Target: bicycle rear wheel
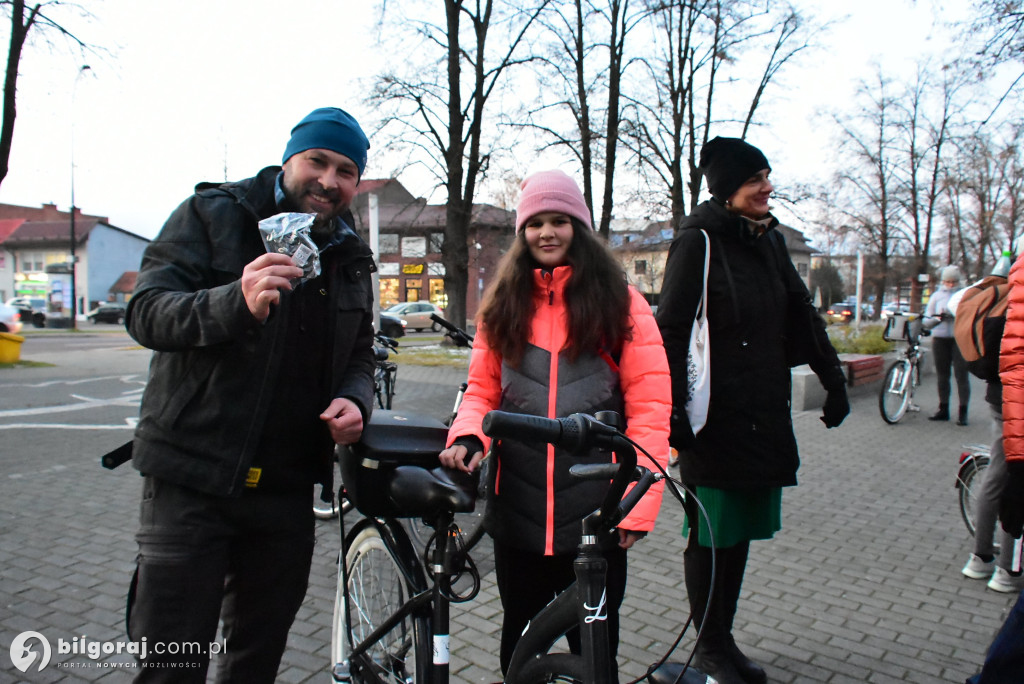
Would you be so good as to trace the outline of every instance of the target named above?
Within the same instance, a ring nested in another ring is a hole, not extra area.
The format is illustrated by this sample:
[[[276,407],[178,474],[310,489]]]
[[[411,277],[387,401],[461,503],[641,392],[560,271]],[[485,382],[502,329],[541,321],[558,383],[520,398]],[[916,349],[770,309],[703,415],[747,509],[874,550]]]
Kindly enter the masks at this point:
[[[961,469],[958,475],[959,503],[961,515],[968,530],[972,536],[976,534],[976,527],[974,519],[975,497],[983,481],[985,472],[989,464],[989,457],[984,455],[977,455]]]
[[[888,424],[896,424],[905,414],[910,402],[910,389],[911,381],[909,364],[904,360],[897,360],[889,368],[882,384],[879,396],[879,407],[881,415]]]
[[[368,525],[354,534],[345,557],[348,570],[348,604],[346,608],[340,568],[332,628],[332,656],[335,663],[344,662],[353,645],[362,642],[381,624],[395,613],[413,593],[398,562],[388,548],[375,525]],[[418,672],[417,663],[429,663],[430,635],[429,620],[423,617],[407,616],[379,639],[367,652],[368,659],[351,662],[352,682],[386,682],[400,684],[422,680],[425,672]],[[347,640],[345,620],[346,609],[350,617],[352,630],[352,641]]]

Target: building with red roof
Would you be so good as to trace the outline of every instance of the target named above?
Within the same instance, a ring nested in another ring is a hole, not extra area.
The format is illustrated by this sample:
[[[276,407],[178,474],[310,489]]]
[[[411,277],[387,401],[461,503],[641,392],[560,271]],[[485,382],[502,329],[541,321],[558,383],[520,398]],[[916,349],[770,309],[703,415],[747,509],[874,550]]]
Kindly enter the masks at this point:
[[[70,310],[71,215],[49,204],[37,208],[0,204],[0,301],[20,296],[47,298],[49,318],[67,317]],[[111,224],[107,217],[83,214],[76,208],[74,227],[75,289],[79,317],[98,303],[113,300],[125,301],[132,291],[123,289],[127,274],[138,272],[143,252],[150,240]]]
[[[428,204],[427,200],[415,197],[396,179],[362,179],[351,207],[357,233],[370,243],[370,195],[376,196],[379,237],[375,255],[378,271],[381,309],[399,302],[428,300],[444,309],[448,303],[444,283],[445,270],[440,258],[447,218],[445,204]],[[467,319],[473,320],[486,284],[495,271],[495,266],[510,245],[514,235],[514,212],[490,204],[473,204],[473,217],[469,233],[469,286],[466,295]]]

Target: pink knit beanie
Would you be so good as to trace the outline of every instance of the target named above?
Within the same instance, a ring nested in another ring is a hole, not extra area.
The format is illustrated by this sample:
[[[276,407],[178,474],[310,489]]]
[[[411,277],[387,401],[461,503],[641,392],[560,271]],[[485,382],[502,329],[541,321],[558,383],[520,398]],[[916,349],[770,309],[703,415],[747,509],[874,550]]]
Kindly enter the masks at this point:
[[[590,211],[578,186],[572,178],[560,170],[549,170],[535,173],[524,180],[521,185],[521,193],[516,210],[516,232],[517,234],[531,217],[544,212],[559,212],[580,220],[583,224],[592,229]]]

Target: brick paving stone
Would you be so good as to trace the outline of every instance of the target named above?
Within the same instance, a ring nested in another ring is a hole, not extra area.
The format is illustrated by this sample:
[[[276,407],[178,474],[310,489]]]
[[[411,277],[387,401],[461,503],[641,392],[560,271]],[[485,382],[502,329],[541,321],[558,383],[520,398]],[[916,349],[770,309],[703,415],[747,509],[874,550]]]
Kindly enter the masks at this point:
[[[924,409],[891,427],[881,421],[873,392],[852,393],[853,413],[839,430],[825,430],[814,411],[793,414],[802,460],[799,487],[787,489],[783,498],[783,528],[773,540],[753,544],[735,628],[737,641],[767,668],[772,682],[961,682],[980,667],[984,651],[1016,597],[986,590],[984,583],[963,579],[958,572],[970,549],[952,488],[961,444],[991,440],[982,386],[975,383],[970,427],[929,423],[925,417],[935,402],[934,376],[927,376],[917,398]],[[109,473],[96,466],[94,453],[79,453],[69,442],[58,468],[8,470],[0,458],[0,681],[126,682],[132,670],[46,670],[28,677],[13,671],[5,653],[15,634],[26,629],[51,630],[54,638],[88,633],[104,639],[123,639],[123,599],[132,568],[140,479],[129,467]],[[622,612],[622,676],[640,676],[653,656],[673,640],[689,612],[682,577],[682,516],[673,498],[666,494],[656,530],[630,554],[630,587]],[[306,600],[298,616],[279,678],[283,682],[327,682],[327,656],[336,577],[337,523],[326,521],[317,524],[318,545]],[[484,569],[481,593],[473,602],[452,608],[453,682],[496,682],[500,610],[487,547],[481,546],[478,559]],[[401,365],[395,407],[445,418],[465,370]],[[60,369],[29,369],[18,377],[60,378]],[[0,396],[10,375],[0,374]]]

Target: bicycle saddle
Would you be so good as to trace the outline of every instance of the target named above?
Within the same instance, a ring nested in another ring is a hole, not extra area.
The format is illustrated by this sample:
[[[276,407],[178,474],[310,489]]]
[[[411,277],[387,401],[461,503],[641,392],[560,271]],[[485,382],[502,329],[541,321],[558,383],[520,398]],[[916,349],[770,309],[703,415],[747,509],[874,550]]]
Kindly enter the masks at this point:
[[[403,516],[416,517],[432,517],[443,511],[450,511],[455,513],[472,511],[475,505],[477,485],[473,477],[465,473],[440,467],[431,469],[415,466],[397,466],[389,479],[387,495],[394,506]]]
[[[683,671],[684,663],[667,662],[646,676],[646,680],[652,684],[672,684],[678,682],[680,684],[705,684],[709,681],[709,677],[691,665],[680,680],[678,675]]]

